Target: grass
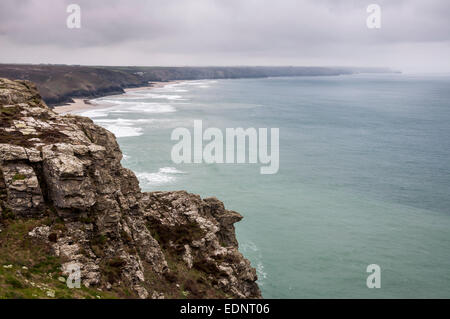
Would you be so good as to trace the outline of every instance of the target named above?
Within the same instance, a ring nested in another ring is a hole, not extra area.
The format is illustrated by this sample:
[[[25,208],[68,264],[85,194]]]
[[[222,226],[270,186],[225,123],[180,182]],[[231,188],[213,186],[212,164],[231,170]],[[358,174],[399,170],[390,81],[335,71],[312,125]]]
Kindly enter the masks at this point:
[[[125,261],[119,257],[105,259],[103,251],[108,242],[107,235],[97,235],[91,240],[90,245],[94,252],[104,260],[99,264],[103,283],[109,282],[112,286],[111,290],[101,292],[94,287],[87,288],[83,286],[79,289],[69,289],[65,283],[58,280],[61,275],[61,265],[64,261],[53,255],[50,245],[30,237],[26,234],[37,226],[48,225],[53,229],[64,224],[59,218],[51,215],[38,219],[0,219],[4,229],[0,233],[0,299],[7,298],[137,298],[136,293],[124,283],[120,283]],[[211,280],[208,273],[217,269],[203,269],[196,261],[194,268],[189,268],[181,258],[182,254],[179,250],[163,249],[170,271],[163,274],[155,273],[150,265],[144,262],[144,273],[146,280],[143,285],[150,294],[154,291],[164,294],[165,298],[228,298],[231,297],[221,290],[214,287],[218,281]],[[181,229],[176,233],[188,236],[199,233],[195,226],[192,230]],[[158,238],[162,242],[169,239],[167,232]]]
[[[25,175],[18,173],[17,173],[13,176],[12,180],[15,181],[19,180],[23,180],[27,177]]]
[[[52,255],[49,247],[42,243],[33,239],[27,235],[29,231],[38,226],[50,223],[47,217],[43,219],[15,220],[1,220],[4,228],[0,234],[0,299],[47,298],[53,298],[49,296],[54,294],[54,298],[108,298],[120,298],[119,294],[114,291],[100,291],[92,287],[88,288],[83,286],[79,289],[71,289],[67,287],[66,283],[58,280],[61,275],[61,266],[62,260],[58,257]]]
[[[2,218],[6,220],[10,219],[14,219],[15,218],[15,214],[14,213],[9,207],[5,206],[3,202],[0,199],[0,207],[2,208],[2,212],[0,216]]]
[[[82,286],[78,289],[76,288],[72,289],[68,288],[65,282],[61,282],[57,278],[44,273],[34,273],[30,270],[14,265],[10,268],[4,268],[2,264],[0,267],[0,299],[38,299],[46,298],[69,299],[77,298],[78,299],[114,299],[119,297],[111,292],[100,291],[94,288],[89,288]]]
[[[12,106],[14,107],[10,107],[4,108],[6,107],[0,107],[0,116],[10,117],[15,115],[19,112],[18,111],[17,107],[16,107]]]
[[[0,106],[0,127],[10,127],[13,122],[13,120],[19,118],[20,112],[20,108],[15,106],[11,107],[7,107]]]

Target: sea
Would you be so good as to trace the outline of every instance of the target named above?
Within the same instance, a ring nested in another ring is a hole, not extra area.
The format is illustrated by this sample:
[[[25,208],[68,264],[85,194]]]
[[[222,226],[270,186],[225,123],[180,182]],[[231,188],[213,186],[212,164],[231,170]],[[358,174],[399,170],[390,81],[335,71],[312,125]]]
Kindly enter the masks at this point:
[[[115,134],[124,155],[122,164],[136,173],[143,191],[170,190],[184,190],[206,197],[215,196],[224,202],[226,208],[240,213],[245,218],[235,226],[240,250],[257,270],[258,282],[264,298],[450,298],[450,75],[358,74],[357,75],[247,79],[201,80],[171,83],[159,88],[137,90],[96,99],[97,107],[81,113]],[[170,151],[178,141],[170,139],[173,129],[181,128],[193,129],[194,120],[202,120],[203,128],[217,128],[225,132],[225,128],[279,128],[279,171],[275,174],[260,174],[261,163],[224,164],[220,163],[173,163]]]

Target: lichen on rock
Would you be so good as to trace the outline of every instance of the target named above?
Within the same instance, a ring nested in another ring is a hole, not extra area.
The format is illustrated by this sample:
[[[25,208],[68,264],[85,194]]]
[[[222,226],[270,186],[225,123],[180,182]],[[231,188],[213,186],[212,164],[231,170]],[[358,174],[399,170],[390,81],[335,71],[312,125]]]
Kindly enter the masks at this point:
[[[82,285],[118,293],[121,296],[141,298],[208,298],[260,298],[256,272],[238,250],[238,244],[233,224],[243,218],[240,214],[225,209],[223,203],[215,198],[202,199],[198,196],[183,191],[142,193],[135,173],[121,166],[122,154],[114,135],[105,129],[96,125],[88,118],[73,115],[59,116],[46,106],[33,84],[29,82],[0,79],[0,219],[1,227],[8,227],[7,218],[19,219],[52,220],[30,230],[26,236],[46,245],[61,265],[61,275],[68,276],[75,265],[80,268]]]

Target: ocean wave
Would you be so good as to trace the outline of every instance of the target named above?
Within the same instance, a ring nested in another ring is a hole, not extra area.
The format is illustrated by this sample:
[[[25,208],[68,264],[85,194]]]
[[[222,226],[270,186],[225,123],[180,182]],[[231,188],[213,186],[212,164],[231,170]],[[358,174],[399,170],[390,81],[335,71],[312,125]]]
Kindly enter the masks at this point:
[[[108,98],[109,99],[103,98],[105,99],[98,100],[97,103],[100,104],[112,104],[116,105],[119,104],[126,103],[122,98],[118,98],[114,99]]]
[[[180,85],[189,86],[193,86],[199,88],[210,88],[212,84],[214,84],[218,82],[215,80],[197,80],[195,81],[191,81],[181,82]]]
[[[141,136],[143,133],[143,129],[139,127],[124,126],[114,125],[100,125],[103,127],[113,133],[117,138],[124,137],[130,137]]]
[[[109,124],[113,124],[121,126],[133,126],[139,123],[141,124],[144,123],[152,123],[158,120],[154,119],[128,119],[118,118],[116,119],[95,119],[94,121],[99,124],[104,124],[108,125]]]
[[[185,174],[185,172],[179,170],[173,167],[164,167],[159,169],[159,172],[169,174]]]
[[[79,115],[91,118],[105,117],[108,116],[109,112],[111,111],[110,108],[106,108],[104,109],[96,109],[79,112],[78,113]]]
[[[151,123],[153,119],[139,119],[135,120],[118,118],[120,119],[94,119],[94,122],[99,125],[112,132],[117,138],[122,137],[128,137],[139,136],[143,134],[143,129],[140,127],[135,127],[135,125],[146,123]]]
[[[259,249],[254,242],[250,241],[248,241],[241,244],[241,248],[244,252],[248,250],[251,251],[255,252],[259,251]]]
[[[107,117],[111,113],[131,113],[135,112],[154,113],[171,113],[176,112],[176,108],[169,104],[164,103],[142,102],[137,102],[124,101],[118,100],[104,100],[108,103],[117,104],[113,107],[101,109],[97,109],[80,112],[79,114],[85,116],[92,118]]]
[[[171,113],[176,112],[176,108],[169,104],[153,103],[148,103],[140,102],[142,103],[128,102],[124,102],[120,104],[123,105],[130,105],[123,108],[118,108],[114,110],[111,111],[111,113],[127,113],[134,112],[155,113]]]
[[[216,83],[218,82],[215,80],[197,80],[195,81],[191,81],[181,82],[185,85],[196,86],[205,86]]]
[[[158,87],[151,90],[154,92],[160,92],[171,93],[175,92],[176,93],[180,93],[189,92],[189,90],[187,88],[183,87],[184,82],[180,82],[178,83],[173,83],[167,84],[161,87]]]
[[[119,118],[115,119],[107,118],[93,118],[94,122],[99,125],[103,127],[108,129],[114,126],[129,127],[137,126],[141,126],[145,128],[155,129],[166,128],[174,128],[179,127],[185,125],[186,121],[185,119],[158,118],[136,119]]]
[[[264,270],[264,267],[262,263],[260,262],[258,262],[256,266],[256,270],[258,277],[258,282],[260,285],[264,285],[264,282],[262,280],[267,278],[267,274]]]
[[[148,185],[161,185],[174,182],[177,178],[177,177],[173,175],[181,174],[185,174],[185,172],[177,170],[176,168],[172,167],[163,167],[158,170],[158,172],[151,173],[145,172],[137,173],[136,175],[140,181],[141,181]]]
[[[96,117],[105,116],[110,113],[115,113],[119,111],[130,110],[135,110],[147,112],[152,113],[161,113],[174,112],[177,110],[171,105],[166,103],[144,102],[140,102],[126,101],[123,99],[118,98],[116,99],[104,99],[98,102],[98,104],[114,104],[114,106],[102,109],[86,111],[87,113],[91,112],[101,114],[107,114],[98,116]]]
[[[262,258],[262,255],[259,249],[255,243],[251,241],[247,241],[240,245],[243,254],[246,255],[246,254],[253,255],[253,259],[256,259],[255,265],[256,263],[256,269],[258,277],[258,284],[262,286],[263,284],[264,286],[264,281],[267,277],[267,273],[265,271],[263,263],[261,262]]]
[[[187,100],[180,95],[161,94],[155,93],[147,93],[141,92],[137,91],[139,92],[128,92],[128,95],[132,96],[136,96],[139,98],[145,98],[158,99],[177,100]]]
[[[137,173],[136,175],[140,180],[144,180],[146,184],[155,185],[160,185],[172,182],[176,179],[176,177],[161,173],[157,172],[158,173]]]
[[[178,93],[182,93],[189,92],[189,90],[185,88],[179,88],[180,84],[169,84],[165,86],[160,88],[155,89],[155,91],[160,92],[165,92],[169,93],[173,92]]]

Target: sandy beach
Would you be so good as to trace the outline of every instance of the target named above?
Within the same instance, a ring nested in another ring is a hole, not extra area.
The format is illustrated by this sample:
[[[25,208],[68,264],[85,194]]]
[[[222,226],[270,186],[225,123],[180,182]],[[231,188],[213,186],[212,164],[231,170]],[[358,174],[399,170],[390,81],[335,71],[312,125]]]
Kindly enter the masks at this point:
[[[83,110],[95,108],[97,105],[92,103],[87,99],[73,99],[74,102],[66,104],[67,105],[57,106],[52,109],[57,113],[60,114],[70,113],[70,112]]]
[[[59,114],[63,114],[85,110],[94,109],[97,107],[104,108],[105,104],[98,105],[86,98],[73,98],[74,102],[59,106],[54,107],[52,110]],[[133,91],[147,90],[164,87],[164,86],[181,82],[182,81],[168,81],[166,82],[149,82],[149,85],[140,87],[126,88],[124,89],[125,93]]]

